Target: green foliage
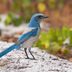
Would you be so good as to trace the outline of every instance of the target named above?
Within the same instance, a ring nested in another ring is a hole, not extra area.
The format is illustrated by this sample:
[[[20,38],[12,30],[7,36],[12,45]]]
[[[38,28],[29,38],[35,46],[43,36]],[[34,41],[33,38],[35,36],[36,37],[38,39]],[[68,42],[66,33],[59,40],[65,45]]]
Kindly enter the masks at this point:
[[[28,23],[31,17],[32,13],[32,11],[31,6],[28,7],[23,10],[25,10],[24,15],[24,20],[27,24]]]
[[[49,0],[48,3],[50,9],[55,9],[56,5],[56,0]]]
[[[13,14],[12,13],[8,13],[7,18],[6,16],[5,24],[7,25],[11,24],[13,16]]]
[[[15,26],[19,26],[21,23],[22,25],[23,19],[21,16],[18,18],[13,18],[13,20],[12,21]]]
[[[37,2],[44,2],[46,0],[37,0]]]
[[[70,39],[70,47],[72,47],[72,27],[70,30],[70,35],[69,33]]]
[[[2,19],[0,16],[0,21],[1,23]]]
[[[7,10],[8,7],[8,11],[9,10],[15,13],[22,14],[24,16],[25,22],[28,22],[29,21],[32,14],[38,12],[42,12],[40,11],[42,10],[38,9],[38,5],[41,3],[43,3],[45,7],[45,9],[44,11],[48,11],[46,9],[54,9],[52,10],[56,9],[63,8],[64,0],[9,0],[11,1],[7,0],[1,0],[1,4],[5,5]],[[9,21],[7,22],[5,23],[8,24],[10,23],[10,20],[9,20],[10,18],[8,15],[8,19]],[[3,9],[0,9],[0,13],[2,13],[2,10],[5,10]],[[43,8],[44,7],[40,8],[43,9]],[[9,3],[9,7],[8,5]]]
[[[50,52],[54,54],[56,54],[59,50],[60,52],[61,47],[60,46],[57,42],[52,42],[49,47],[48,50]]]
[[[18,1],[19,0],[14,0],[13,4],[12,4],[11,8],[17,12],[19,12],[21,7],[22,2]]]
[[[63,53],[66,55],[67,54],[70,52],[68,49],[65,49]]]
[[[21,16],[17,17],[14,15],[16,14],[10,13],[7,15],[6,21],[5,19],[5,24],[8,25],[12,24],[16,26],[19,26],[21,23],[22,25],[23,19]]]
[[[48,50],[49,52],[56,53],[60,50],[62,49],[63,43],[69,36],[70,40],[70,44],[66,47],[72,47],[72,33],[71,29],[65,26],[64,25],[61,29],[59,28],[50,28],[48,32],[42,32],[40,36],[39,40],[36,44],[36,46],[37,46],[44,49]],[[65,53],[68,53],[66,49]]]
[[[64,0],[59,0],[58,6],[59,8],[63,8],[64,2]]]
[[[31,0],[23,0],[24,6],[29,6],[31,4]]]

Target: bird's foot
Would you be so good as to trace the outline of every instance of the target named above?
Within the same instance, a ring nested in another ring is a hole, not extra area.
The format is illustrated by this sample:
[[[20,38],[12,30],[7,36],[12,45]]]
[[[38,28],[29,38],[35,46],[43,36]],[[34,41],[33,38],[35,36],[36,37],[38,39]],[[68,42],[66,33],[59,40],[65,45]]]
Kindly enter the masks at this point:
[[[35,58],[30,58],[28,57],[24,59],[36,60]]]
[[[29,58],[32,60],[37,60],[34,58]]]
[[[31,59],[28,57],[26,58],[24,59]]]
[[[34,58],[33,56],[33,60],[37,60]]]

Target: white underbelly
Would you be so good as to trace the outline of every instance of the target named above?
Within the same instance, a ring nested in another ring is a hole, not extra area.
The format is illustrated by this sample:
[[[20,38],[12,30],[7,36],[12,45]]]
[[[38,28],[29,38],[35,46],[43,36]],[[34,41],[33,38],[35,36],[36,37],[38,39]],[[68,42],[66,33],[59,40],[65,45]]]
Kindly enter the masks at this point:
[[[33,44],[37,41],[40,33],[40,29],[39,27],[38,32],[36,36],[33,36],[22,44],[21,47],[26,48],[31,48]]]
[[[38,40],[38,36],[34,36],[36,37],[32,37],[22,44],[22,47],[25,48],[31,48],[34,43]]]

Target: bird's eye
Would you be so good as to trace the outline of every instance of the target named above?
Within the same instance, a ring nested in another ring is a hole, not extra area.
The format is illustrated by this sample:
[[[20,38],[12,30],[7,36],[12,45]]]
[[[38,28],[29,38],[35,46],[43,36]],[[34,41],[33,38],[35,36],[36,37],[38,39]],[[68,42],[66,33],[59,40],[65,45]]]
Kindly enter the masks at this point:
[[[42,17],[43,16],[39,16],[40,20]]]

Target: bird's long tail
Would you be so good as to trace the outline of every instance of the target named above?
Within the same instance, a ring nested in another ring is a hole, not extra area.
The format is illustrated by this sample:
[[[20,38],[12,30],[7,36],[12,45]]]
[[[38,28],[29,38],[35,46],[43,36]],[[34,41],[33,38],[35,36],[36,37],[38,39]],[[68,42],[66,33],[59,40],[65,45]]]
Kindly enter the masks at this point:
[[[10,52],[16,48],[18,48],[18,45],[14,44],[12,45],[6,49],[4,51],[0,52],[0,58]]]

